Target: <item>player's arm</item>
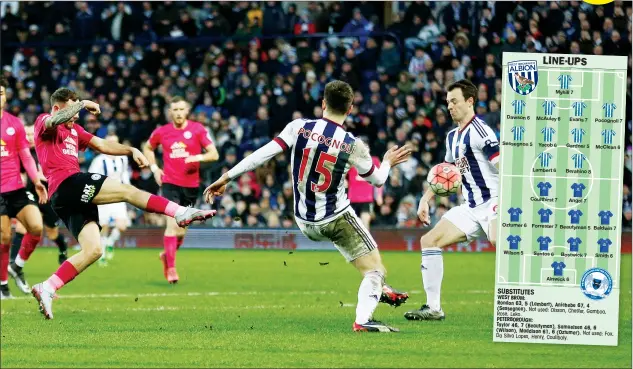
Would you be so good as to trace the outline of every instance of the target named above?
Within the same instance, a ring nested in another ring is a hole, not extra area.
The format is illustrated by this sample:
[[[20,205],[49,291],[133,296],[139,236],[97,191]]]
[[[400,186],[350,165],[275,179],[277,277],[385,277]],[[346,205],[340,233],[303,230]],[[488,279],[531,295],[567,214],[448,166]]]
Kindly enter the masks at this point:
[[[98,152],[110,155],[124,156],[132,155],[134,159],[141,168],[148,166],[148,160],[138,149],[125,145],[116,142],[108,141],[102,139],[96,136],[92,136],[92,137],[89,141],[87,146]]]
[[[239,177],[239,176],[260,166],[282,152],[290,149],[296,140],[299,126],[303,124],[301,120],[295,120],[287,125],[281,133],[270,142],[242,160],[232,168],[221,176],[222,177],[206,188],[204,192],[205,200],[209,203],[213,203],[213,198],[223,194],[227,184],[232,180]]]
[[[499,169],[499,142],[493,130],[487,125],[483,125],[484,131],[486,136],[482,138],[475,143],[478,147],[483,153],[489,161],[498,171]]]
[[[30,152],[29,144],[26,138],[26,133],[23,126],[19,126],[16,132],[16,137],[19,147],[18,155],[26,173],[33,183],[39,198],[40,203],[46,203],[48,199],[48,196],[46,188],[41,182],[39,177],[36,163]]]
[[[212,143],[205,147],[205,153],[187,157],[185,160],[185,163],[196,162],[211,162],[219,160],[219,154],[214,144]]]
[[[196,162],[211,162],[219,160],[219,155],[217,150],[207,130],[201,127],[198,131],[196,136],[197,136],[199,144],[204,148],[205,152],[204,154],[200,154],[188,157],[185,159],[185,163]]]
[[[51,129],[61,124],[65,123],[69,121],[80,111],[85,108],[92,114],[100,114],[100,108],[98,104],[89,100],[83,100],[78,102],[67,104],[67,106],[61,109],[55,114],[47,117],[44,122],[45,126],[47,130]]]
[[[218,180],[205,189],[204,193],[207,202],[212,203],[213,197],[221,195],[224,191],[226,185],[232,180],[239,177],[245,173],[251,171],[265,163],[283,151],[283,147],[274,140],[273,140],[242,160],[232,168],[221,176]]]

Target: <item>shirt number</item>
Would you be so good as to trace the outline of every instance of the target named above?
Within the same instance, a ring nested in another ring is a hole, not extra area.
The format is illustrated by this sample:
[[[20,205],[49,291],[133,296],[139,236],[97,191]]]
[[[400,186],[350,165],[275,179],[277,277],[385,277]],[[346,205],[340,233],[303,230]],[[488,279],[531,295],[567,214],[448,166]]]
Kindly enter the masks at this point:
[[[322,184],[318,185],[321,179],[320,176],[315,184],[315,182],[310,183],[310,187],[313,192],[324,192],[328,190],[332,181],[332,174],[330,169],[325,166],[326,161],[334,165],[338,158],[325,152],[320,152],[317,159],[316,172],[323,176],[324,180]],[[311,153],[312,148],[305,148],[303,151],[302,159],[299,172],[299,180],[301,181],[305,180],[305,171],[310,153]]]

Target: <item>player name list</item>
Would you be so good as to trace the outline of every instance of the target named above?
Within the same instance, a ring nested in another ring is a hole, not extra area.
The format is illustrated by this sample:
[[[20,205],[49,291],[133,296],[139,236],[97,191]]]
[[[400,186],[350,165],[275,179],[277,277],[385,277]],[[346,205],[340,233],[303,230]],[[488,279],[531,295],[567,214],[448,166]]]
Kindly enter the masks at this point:
[[[596,300],[580,299],[576,292],[566,288],[546,287],[541,287],[535,288],[497,288],[495,304],[494,342],[519,342],[616,346],[618,333],[617,326],[617,321],[607,316],[607,312],[618,314],[618,303],[617,299]],[[552,301],[552,295],[559,296],[556,300]]]

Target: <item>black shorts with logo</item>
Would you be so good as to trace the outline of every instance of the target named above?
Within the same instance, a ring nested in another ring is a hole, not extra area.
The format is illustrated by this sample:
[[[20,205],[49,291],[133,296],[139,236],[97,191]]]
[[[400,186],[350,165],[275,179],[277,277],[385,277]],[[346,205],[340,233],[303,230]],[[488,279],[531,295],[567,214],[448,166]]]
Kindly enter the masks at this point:
[[[11,218],[15,218],[16,216],[22,209],[28,205],[37,205],[34,195],[29,192],[24,188],[23,188],[12,191],[3,193],[0,195],[3,200],[5,209],[2,211],[1,215],[6,215]]]
[[[53,210],[59,217],[77,240],[80,232],[86,224],[94,221],[99,226],[99,218],[98,207],[91,202],[99,192],[103,184],[107,177],[100,174],[88,173],[76,173],[65,179],[59,186],[57,190],[52,196],[51,201]]]
[[[188,187],[183,187],[168,183],[163,183],[162,188],[162,195],[169,200],[174,202],[181,206],[188,207],[193,207],[198,199],[199,193],[199,187],[192,188]]]

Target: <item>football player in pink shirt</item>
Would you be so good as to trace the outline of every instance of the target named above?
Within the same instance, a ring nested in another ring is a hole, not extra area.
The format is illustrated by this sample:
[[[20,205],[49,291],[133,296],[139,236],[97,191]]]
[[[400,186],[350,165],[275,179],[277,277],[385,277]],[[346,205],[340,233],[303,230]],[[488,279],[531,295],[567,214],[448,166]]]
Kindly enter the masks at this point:
[[[382,187],[378,188],[365,180],[366,176],[361,175],[355,167],[351,167],[348,173],[348,196],[352,207],[361,220],[364,226],[368,229],[370,229],[371,218],[374,210],[373,207],[375,198],[379,200],[378,204],[381,205],[382,195],[383,191]],[[378,157],[372,156],[373,163],[378,167],[380,166],[380,161]],[[368,144],[367,140],[363,141]]]
[[[98,210],[97,205],[125,202],[150,212],[164,214],[175,218],[178,226],[185,227],[196,221],[203,221],[213,216],[216,212],[183,207],[162,197],[153,195],[100,174],[79,172],[78,152],[90,148],[95,151],[110,155],[130,155],[140,167],[146,167],[148,162],[144,155],[137,149],[114,142],[104,140],[87,132],[79,125],[74,123],[78,118],[79,111],[85,109],[95,115],[100,113],[100,108],[97,103],[87,100],[79,101],[77,94],[70,89],[60,88],[51,95],[52,113],[39,115],[35,124],[36,151],[45,176],[48,181],[53,208],[79,243],[82,250],[65,261],[48,280],[33,286],[32,293],[39,303],[40,310],[47,320],[53,318],[52,303],[55,292],[100,258],[103,252],[101,242]]]
[[[33,195],[27,192],[20,173],[20,163],[21,161],[29,177],[33,182],[40,201],[45,203],[48,198],[46,187],[39,180],[35,162],[31,154],[24,127],[20,119],[4,111],[6,100],[5,92],[8,85],[7,81],[4,77],[0,77],[0,127],[1,131],[0,154],[0,208],[1,230],[0,253],[0,299],[12,298],[8,285],[8,273],[14,278],[19,289],[25,293],[29,293],[30,289],[27,283],[22,269],[37,245],[41,239],[43,226],[41,217]],[[10,218],[15,218],[23,224],[27,232],[21,243],[19,252],[14,262],[9,264],[11,233]]]
[[[148,159],[156,181],[162,189],[162,196],[182,206],[189,207],[194,206],[199,195],[200,178],[199,171],[201,162],[216,161],[219,155],[205,128],[201,123],[193,121],[187,119],[190,109],[189,105],[181,96],[175,96],[170,103],[169,112],[173,121],[154,130],[148,141],[144,151],[145,155]],[[164,235],[164,251],[160,253],[160,258],[163,264],[163,273],[169,283],[177,283],[179,279],[175,266],[176,252],[182,244],[186,233],[186,228],[180,228],[172,218],[167,218],[166,227]],[[163,154],[163,169],[159,168],[156,163],[154,151],[158,146],[162,146]],[[206,151],[203,155],[202,149]]]

